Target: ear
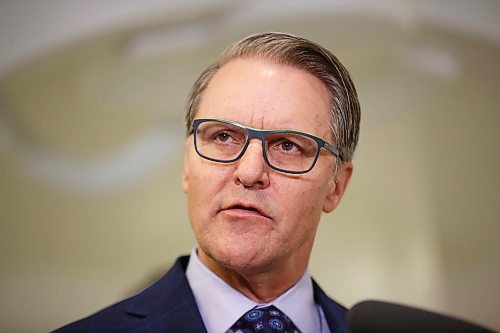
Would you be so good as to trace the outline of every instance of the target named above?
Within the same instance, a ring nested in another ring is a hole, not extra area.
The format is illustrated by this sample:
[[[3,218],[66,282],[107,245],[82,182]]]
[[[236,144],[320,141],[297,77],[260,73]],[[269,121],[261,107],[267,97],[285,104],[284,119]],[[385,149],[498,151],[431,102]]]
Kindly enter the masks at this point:
[[[185,142],[184,153],[184,161],[182,175],[182,186],[184,193],[188,194],[189,182],[189,153],[189,147],[191,147],[192,143],[189,137]]]
[[[345,162],[340,164],[340,170],[336,176],[331,178],[327,195],[323,204],[323,211],[326,213],[333,211],[338,205],[344,194],[353,172],[353,166],[352,162]]]

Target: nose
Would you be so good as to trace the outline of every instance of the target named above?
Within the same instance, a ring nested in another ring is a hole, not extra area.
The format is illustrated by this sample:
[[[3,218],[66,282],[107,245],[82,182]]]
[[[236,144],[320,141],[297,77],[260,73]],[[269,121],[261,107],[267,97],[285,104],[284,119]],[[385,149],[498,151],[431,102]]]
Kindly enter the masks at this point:
[[[253,138],[249,143],[242,157],[237,162],[236,169],[233,175],[233,178],[236,184],[240,184],[247,188],[255,188],[260,189],[268,187],[270,183],[269,174],[269,168],[264,159],[261,140]]]

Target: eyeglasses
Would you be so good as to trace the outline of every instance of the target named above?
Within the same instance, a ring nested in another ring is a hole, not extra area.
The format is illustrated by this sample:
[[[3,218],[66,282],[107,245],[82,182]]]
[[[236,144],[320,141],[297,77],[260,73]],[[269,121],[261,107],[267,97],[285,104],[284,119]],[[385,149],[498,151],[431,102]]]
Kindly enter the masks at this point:
[[[261,140],[264,160],[272,168],[282,172],[294,174],[301,174],[309,172],[314,166],[318,158],[321,148],[325,148],[339,159],[340,152],[336,147],[322,139],[313,135],[301,132],[289,130],[263,130],[251,128],[235,122],[217,119],[194,119],[193,124],[195,150],[200,156],[208,160],[223,163],[230,163],[236,161],[242,157],[251,139],[256,138]]]

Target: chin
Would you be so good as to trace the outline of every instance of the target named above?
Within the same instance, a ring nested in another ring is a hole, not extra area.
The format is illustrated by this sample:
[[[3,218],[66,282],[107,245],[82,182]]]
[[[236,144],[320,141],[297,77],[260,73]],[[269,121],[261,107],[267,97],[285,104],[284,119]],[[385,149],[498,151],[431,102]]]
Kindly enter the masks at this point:
[[[262,247],[255,246],[255,243],[249,246],[243,243],[239,243],[228,246],[227,245],[220,247],[209,255],[216,263],[227,268],[238,271],[241,270],[258,270],[267,267],[273,261],[268,258],[267,251]]]

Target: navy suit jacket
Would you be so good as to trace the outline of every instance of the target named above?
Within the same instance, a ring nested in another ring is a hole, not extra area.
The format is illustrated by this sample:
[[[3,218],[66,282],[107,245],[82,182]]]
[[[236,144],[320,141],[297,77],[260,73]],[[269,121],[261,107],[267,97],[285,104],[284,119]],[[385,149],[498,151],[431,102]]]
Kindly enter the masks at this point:
[[[74,322],[53,332],[64,333],[70,332],[75,333],[82,332],[105,333],[124,332],[151,333],[155,332],[182,333],[206,333],[206,329],[199,312],[192,292],[185,275],[186,268],[189,260],[188,255],[179,258],[171,269],[159,280],[149,287],[138,294],[104,309],[88,317]],[[331,333],[348,333],[346,322],[346,309],[328,297],[313,280],[314,296],[315,300],[322,308],[330,329]],[[315,332],[302,332],[306,333],[317,333]]]

